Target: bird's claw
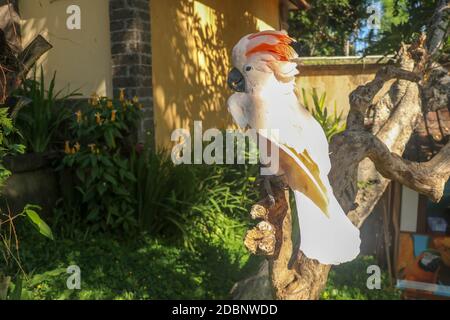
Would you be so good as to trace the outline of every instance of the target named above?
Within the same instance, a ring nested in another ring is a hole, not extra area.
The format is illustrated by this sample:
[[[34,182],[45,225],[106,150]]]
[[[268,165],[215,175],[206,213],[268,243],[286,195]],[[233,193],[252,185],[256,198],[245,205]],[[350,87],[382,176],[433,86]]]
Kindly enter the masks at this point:
[[[269,202],[269,207],[272,208],[274,207],[276,202],[274,196],[272,194],[268,194],[267,198],[268,204]]]
[[[264,188],[266,192],[269,205],[270,208],[274,207],[276,201],[272,190],[270,177],[265,177],[264,180]]]

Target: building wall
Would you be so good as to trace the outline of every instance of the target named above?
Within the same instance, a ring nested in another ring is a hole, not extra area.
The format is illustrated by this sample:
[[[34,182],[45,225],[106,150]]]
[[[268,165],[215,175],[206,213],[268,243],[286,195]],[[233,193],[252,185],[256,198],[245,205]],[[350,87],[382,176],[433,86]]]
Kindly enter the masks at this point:
[[[300,73],[297,79],[297,88],[304,89],[306,94],[308,103],[313,106],[311,95],[314,87],[319,95],[326,93],[326,106],[332,110],[336,105],[336,110],[346,116],[349,110],[349,94],[360,85],[362,85],[372,80],[382,64],[375,64],[365,65],[359,61],[359,58],[346,58],[349,60],[348,64],[343,65],[339,64],[335,64],[339,58],[328,59],[325,65],[320,63],[320,58],[315,58],[315,63],[307,66],[300,67]],[[375,98],[375,102],[383,95],[392,83],[389,81]]]
[[[110,33],[111,45],[112,77],[113,90],[115,98],[119,96],[119,90],[124,90],[125,96],[129,98],[138,97],[144,108],[142,120],[138,129],[138,140],[145,142],[147,139],[147,132],[153,133],[153,100],[152,77],[152,56],[151,39],[150,16],[150,0],[109,0]]]
[[[190,0],[174,0],[167,6],[167,0],[151,0],[152,56],[155,128],[157,145],[170,146],[170,134],[176,128],[192,128],[194,120],[202,120],[204,127],[226,128],[233,122],[226,109],[226,99],[232,93],[227,89],[226,79],[230,66],[230,55],[232,47],[243,35],[257,31],[278,28],[279,24],[279,15],[278,0],[264,0],[227,1],[207,0],[196,1]]]
[[[48,81],[54,71],[58,71],[56,75],[58,89],[70,87],[71,91],[79,88],[86,97],[95,92],[101,95],[112,95],[109,21],[108,0],[52,0],[20,0],[19,5],[21,20],[22,43],[26,46],[36,35],[41,34],[53,45],[53,49],[43,56],[40,61],[44,68],[46,78]],[[67,30],[66,21],[69,16],[66,12],[69,5],[78,5],[81,9],[81,30]]]
[[[141,18],[148,0],[131,1],[127,0],[42,0],[36,1],[20,0],[21,28],[24,46],[39,33],[47,38],[54,47],[41,60],[47,80],[57,70],[57,88],[78,89],[87,97],[94,91],[101,95],[113,96],[113,88],[126,87],[128,95],[146,97],[146,118],[151,127],[154,123],[156,144],[160,146],[171,147],[170,135],[175,128],[192,128],[194,120],[202,120],[204,128],[228,128],[234,124],[226,108],[226,100],[231,93],[226,84],[226,77],[230,67],[230,55],[232,47],[243,35],[260,30],[279,29],[279,0],[260,1],[256,0],[234,1],[204,0],[150,0],[150,26],[147,18]],[[349,108],[348,95],[358,86],[371,80],[379,66],[364,62],[339,58],[311,59],[301,67],[297,85],[307,91],[309,101],[312,88],[316,88],[319,94],[326,92],[328,106],[333,107],[335,103],[338,109],[346,114]],[[70,30],[66,28],[67,6],[75,4],[81,7],[81,30]],[[152,81],[147,84],[134,83],[139,79]],[[151,50],[147,48],[148,38],[151,38]],[[139,2],[139,10],[131,10]],[[151,79],[146,73],[151,68]],[[142,28],[151,29],[147,33]],[[139,61],[131,63],[136,57]]]

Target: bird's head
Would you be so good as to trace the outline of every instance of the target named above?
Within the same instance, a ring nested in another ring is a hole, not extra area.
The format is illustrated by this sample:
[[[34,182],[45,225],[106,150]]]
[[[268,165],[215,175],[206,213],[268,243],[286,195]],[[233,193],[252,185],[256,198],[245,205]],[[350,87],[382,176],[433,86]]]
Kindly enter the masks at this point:
[[[228,84],[231,89],[237,92],[250,92],[256,88],[263,88],[267,86],[282,85],[288,84],[293,85],[295,76],[298,75],[297,64],[291,60],[299,57],[293,46],[295,41],[287,35],[286,31],[263,31],[244,36],[234,47],[232,53],[232,61],[233,67],[228,76]]]

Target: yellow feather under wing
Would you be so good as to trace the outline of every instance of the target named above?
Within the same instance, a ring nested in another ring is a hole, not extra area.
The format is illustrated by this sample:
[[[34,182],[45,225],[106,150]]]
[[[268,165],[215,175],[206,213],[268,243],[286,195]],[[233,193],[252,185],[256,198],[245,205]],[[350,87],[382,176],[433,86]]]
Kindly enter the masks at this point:
[[[306,149],[301,153],[297,152],[296,150],[285,143],[279,143],[277,137],[271,134],[271,132],[264,132],[260,131],[259,135],[275,145],[279,150],[279,164],[282,171],[287,177],[290,188],[298,191],[304,194],[315,203],[317,207],[323,212],[325,216],[329,218],[328,206],[329,207],[328,191],[320,175],[320,168],[310,156]]]
[[[313,201],[328,218],[329,216],[328,208],[329,202],[327,194],[327,189],[320,176],[320,171],[318,166],[311,158],[306,150],[299,154],[295,149],[286,145],[281,145],[281,150],[287,153],[287,157],[280,156],[280,161],[284,171],[288,171],[288,178],[290,187],[294,190],[300,191]]]

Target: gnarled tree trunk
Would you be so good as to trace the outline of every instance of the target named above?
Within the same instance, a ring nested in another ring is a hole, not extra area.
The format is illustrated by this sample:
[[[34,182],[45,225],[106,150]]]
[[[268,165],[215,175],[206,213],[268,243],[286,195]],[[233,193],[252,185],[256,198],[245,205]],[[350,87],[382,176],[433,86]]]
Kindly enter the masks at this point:
[[[433,110],[448,107],[450,94],[448,71],[434,62],[433,58],[441,47],[448,32],[448,15],[449,1],[442,0],[436,10],[433,25],[429,27],[428,38],[424,35],[413,45],[402,45],[398,53],[398,64],[386,66],[379,70],[372,81],[354,90],[350,96],[350,111],[348,115],[346,131],[334,137],[330,145],[332,167],[329,176],[336,197],[352,222],[359,228],[370,214],[392,180],[397,181],[437,202],[442,197],[444,186],[450,176],[450,143],[428,162],[418,163],[406,160],[401,157],[423,110]],[[256,298],[297,299],[318,299],[326,283],[330,267],[308,258],[294,248],[292,242],[292,219],[289,203],[289,192],[281,186],[274,189],[276,204],[272,209],[263,200],[252,207],[251,214],[253,218],[263,220],[246,234],[245,244],[252,253],[267,256],[266,261],[256,276],[236,284],[232,291],[233,299],[253,299],[257,290]],[[374,98],[386,82],[395,79],[387,94],[378,103],[373,104]],[[369,110],[371,115],[372,122],[371,129],[367,128]]]

